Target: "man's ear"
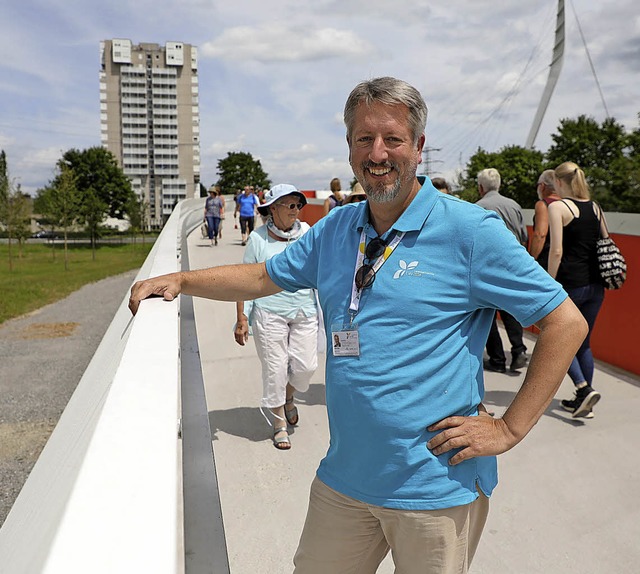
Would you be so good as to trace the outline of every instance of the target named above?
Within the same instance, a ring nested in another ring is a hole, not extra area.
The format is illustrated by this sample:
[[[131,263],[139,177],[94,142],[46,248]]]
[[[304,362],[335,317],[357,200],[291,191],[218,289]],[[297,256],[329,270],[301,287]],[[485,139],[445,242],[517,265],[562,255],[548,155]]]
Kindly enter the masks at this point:
[[[424,134],[422,134],[419,139],[417,143],[417,151],[419,155],[418,164],[422,164],[423,158],[422,154],[426,140],[426,138]]]

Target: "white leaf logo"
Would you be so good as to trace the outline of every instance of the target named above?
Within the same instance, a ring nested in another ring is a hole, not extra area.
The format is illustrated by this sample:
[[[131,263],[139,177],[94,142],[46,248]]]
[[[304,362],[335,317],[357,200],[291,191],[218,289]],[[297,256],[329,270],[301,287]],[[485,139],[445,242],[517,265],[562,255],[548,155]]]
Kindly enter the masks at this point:
[[[405,260],[400,260],[399,265],[400,269],[395,272],[393,278],[397,279],[404,275],[408,271],[414,269],[418,266],[419,262],[418,261],[414,261],[407,264]]]

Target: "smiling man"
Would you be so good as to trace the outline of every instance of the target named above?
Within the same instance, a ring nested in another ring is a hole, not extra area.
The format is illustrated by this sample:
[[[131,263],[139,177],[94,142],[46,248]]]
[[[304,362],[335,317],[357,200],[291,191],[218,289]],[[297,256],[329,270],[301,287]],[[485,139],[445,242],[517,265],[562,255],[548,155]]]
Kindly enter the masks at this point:
[[[172,274],[135,284],[129,306],[135,314],[142,299],[157,293],[169,300],[181,293],[223,300],[251,299],[284,290],[317,288],[329,340],[326,370],[326,393],[331,442],[311,487],[309,510],[294,563],[296,574],[373,573],[390,549],[398,574],[467,572],[488,513],[488,498],[497,483],[496,456],[510,449],[525,437],[550,403],[586,331],[585,321],[562,289],[528,254],[494,213],[437,191],[427,178],[415,176],[424,144],[427,107],[419,92],[404,81],[386,77],[360,83],[350,94],[344,112],[351,165],[369,200],[332,211],[299,240],[263,264],[232,266]],[[524,325],[537,324],[541,331],[523,384],[502,418],[496,420],[484,413],[482,353],[495,309],[507,309]]]

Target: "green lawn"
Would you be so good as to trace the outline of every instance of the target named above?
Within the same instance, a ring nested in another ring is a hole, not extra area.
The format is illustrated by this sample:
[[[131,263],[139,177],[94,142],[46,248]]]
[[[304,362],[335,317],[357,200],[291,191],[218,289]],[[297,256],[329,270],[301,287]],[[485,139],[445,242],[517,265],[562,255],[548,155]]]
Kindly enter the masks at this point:
[[[96,251],[95,262],[92,258],[92,250],[87,246],[70,244],[68,252],[68,270],[65,271],[62,243],[55,244],[55,258],[52,257],[52,246],[48,244],[25,244],[21,258],[16,245],[12,246],[12,259],[13,271],[9,271],[8,244],[0,244],[0,323],[61,299],[86,284],[130,270],[140,268],[153,244],[152,240],[148,240],[143,246],[139,241],[135,244],[102,245]]]

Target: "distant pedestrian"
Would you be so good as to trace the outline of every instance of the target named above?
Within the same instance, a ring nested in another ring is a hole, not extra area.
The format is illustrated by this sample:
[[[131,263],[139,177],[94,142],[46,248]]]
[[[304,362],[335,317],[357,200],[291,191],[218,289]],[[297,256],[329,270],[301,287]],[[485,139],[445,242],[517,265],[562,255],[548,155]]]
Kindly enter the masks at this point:
[[[222,213],[218,231],[218,239],[222,239],[223,226],[225,219],[226,205],[226,201],[222,194],[222,190],[220,185],[215,185],[214,187],[218,195],[218,197],[222,202],[224,211]]]
[[[481,206],[497,213],[502,219],[507,227],[515,236],[520,244],[525,247],[528,241],[527,232],[521,207],[517,202],[500,194],[501,177],[497,169],[489,168],[479,172],[477,176],[478,189],[481,197],[476,203]],[[523,329],[519,322],[508,312],[500,309],[500,314],[511,345],[511,356],[510,371],[515,372],[527,364],[526,349],[523,340]],[[497,326],[496,315],[493,321],[487,341],[486,348],[489,359],[483,363],[487,370],[504,373],[506,372],[506,358],[500,334]]]
[[[325,200],[324,205],[324,214],[327,215],[330,211],[336,207],[343,205],[344,199],[344,195],[341,189],[341,183],[339,178],[333,178],[330,183],[331,195]]]
[[[259,204],[259,201],[253,190],[252,186],[246,185],[243,193],[238,195],[235,208],[234,216],[239,215],[240,228],[243,246],[247,244],[248,235],[254,230],[256,210]]]
[[[548,267],[548,258],[550,246],[548,207],[551,203],[560,199],[555,189],[555,173],[553,169],[543,171],[538,180],[536,189],[539,200],[535,202],[533,221],[533,235],[529,249],[530,253],[546,271]]]
[[[431,178],[432,185],[437,189],[442,192],[447,194],[451,194],[451,189],[447,181],[443,178],[439,177]]]
[[[590,338],[599,311],[604,299],[604,288],[599,272],[596,254],[596,242],[600,236],[609,237],[604,216],[599,206],[591,201],[589,188],[582,170],[574,162],[564,162],[555,169],[555,187],[562,199],[549,205],[551,241],[548,273],[561,283],[587,322],[589,331],[567,371],[575,386],[576,392],[574,399],[561,401],[561,406],[575,417],[593,418],[593,406],[600,400],[601,394],[593,388],[594,361],[590,345]]]
[[[364,201],[367,199],[366,194],[361,184],[357,182],[354,186],[350,194],[344,199],[344,205],[356,202]]]
[[[207,225],[208,237],[212,246],[214,245],[218,245],[218,236],[220,223],[224,215],[224,202],[219,196],[215,186],[211,186],[209,190],[209,195],[205,202],[204,215]]]

